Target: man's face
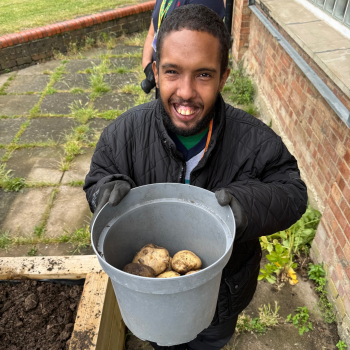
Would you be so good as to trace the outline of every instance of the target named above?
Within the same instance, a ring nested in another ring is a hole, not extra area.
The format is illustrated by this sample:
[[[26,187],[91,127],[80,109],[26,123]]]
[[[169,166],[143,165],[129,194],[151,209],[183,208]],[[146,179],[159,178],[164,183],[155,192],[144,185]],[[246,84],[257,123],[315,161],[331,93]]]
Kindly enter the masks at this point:
[[[153,64],[153,69],[157,86],[160,90],[161,99],[175,129],[182,131],[183,134],[189,135],[203,131],[195,127],[201,125],[201,122],[213,108],[219,92],[221,92],[224,85],[230,72],[228,68],[222,77],[220,74],[221,62],[219,51],[219,40],[208,33],[184,29],[180,31],[173,31],[164,38],[159,65],[159,72],[157,71],[155,61]]]

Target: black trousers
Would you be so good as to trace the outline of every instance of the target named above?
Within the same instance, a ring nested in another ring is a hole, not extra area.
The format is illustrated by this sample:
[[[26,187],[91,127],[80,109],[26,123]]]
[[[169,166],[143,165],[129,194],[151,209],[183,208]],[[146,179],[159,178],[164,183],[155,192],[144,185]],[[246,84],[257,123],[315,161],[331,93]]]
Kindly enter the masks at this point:
[[[210,326],[206,329],[199,333],[196,338],[188,343],[168,347],[166,346],[158,346],[157,344],[150,342],[150,343],[155,350],[215,350],[219,350],[227,344],[231,338],[234,333],[237,321],[238,316],[220,325]]]

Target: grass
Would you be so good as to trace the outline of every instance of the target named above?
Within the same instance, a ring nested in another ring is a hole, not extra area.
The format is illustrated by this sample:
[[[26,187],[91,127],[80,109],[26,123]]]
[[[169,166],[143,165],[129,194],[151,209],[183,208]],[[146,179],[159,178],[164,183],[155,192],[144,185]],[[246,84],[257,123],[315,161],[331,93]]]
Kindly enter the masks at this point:
[[[35,256],[38,250],[39,249],[35,246],[34,246],[28,251],[27,255],[30,256]]]
[[[12,242],[12,241],[9,235],[9,232],[0,233],[0,249],[4,249],[7,252]]]
[[[72,243],[74,247],[74,251],[72,253],[80,252],[80,249],[86,248],[90,246],[91,244],[89,226],[84,226],[86,227],[77,230],[72,233],[67,232],[59,237],[59,242],[62,243]]]
[[[15,192],[22,191],[22,189],[27,186],[26,185],[25,179],[18,177],[12,177],[10,173],[11,173],[11,170],[5,170],[6,164],[2,164],[1,166],[0,164],[0,188],[1,188],[6,192]]]
[[[122,67],[113,68],[111,71],[112,73],[121,74],[129,73],[133,71],[134,70],[131,70],[125,67],[121,66]]]
[[[73,1],[67,0],[63,0],[54,2],[50,0],[34,0],[30,1],[26,0],[2,0],[0,8],[0,35],[2,35],[40,26],[74,18],[78,16],[82,16],[104,10],[122,6],[135,4],[141,2],[138,0],[102,0],[98,1],[90,0],[77,0]]]
[[[82,124],[87,124],[88,120],[93,118],[97,112],[91,107],[90,108],[89,103],[82,105],[82,103],[79,99],[79,101],[75,101],[70,107],[72,114],[72,116]]]
[[[75,94],[79,94],[84,92],[84,90],[79,88],[72,88],[70,91],[70,93]]]
[[[6,91],[5,93],[6,88],[10,85],[10,82],[15,78],[12,76],[10,77],[9,77],[7,81],[4,83],[0,89],[0,95],[7,95]],[[1,24],[1,19],[0,22]]]
[[[122,114],[128,110],[126,109],[122,110],[111,110],[104,112],[97,113],[95,116],[99,118],[101,118],[107,120],[113,120],[115,119]]]
[[[81,180],[75,181],[77,180],[73,180],[68,183],[66,184],[72,187],[80,187],[84,185],[85,181]]]
[[[148,31],[143,31],[143,32],[136,34],[135,35],[131,37],[126,39],[124,42],[125,45],[134,46],[143,46],[145,42],[146,36],[147,38]]]

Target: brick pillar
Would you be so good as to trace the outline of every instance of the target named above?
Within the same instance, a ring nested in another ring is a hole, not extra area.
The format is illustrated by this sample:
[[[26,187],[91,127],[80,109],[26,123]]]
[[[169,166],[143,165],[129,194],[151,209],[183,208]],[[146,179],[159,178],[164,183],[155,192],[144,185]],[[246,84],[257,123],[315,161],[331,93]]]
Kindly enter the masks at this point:
[[[248,0],[234,0],[233,13],[233,41],[232,52],[233,58],[237,61],[241,60],[242,57],[248,48],[249,42],[250,25],[250,21],[251,11],[248,6]]]

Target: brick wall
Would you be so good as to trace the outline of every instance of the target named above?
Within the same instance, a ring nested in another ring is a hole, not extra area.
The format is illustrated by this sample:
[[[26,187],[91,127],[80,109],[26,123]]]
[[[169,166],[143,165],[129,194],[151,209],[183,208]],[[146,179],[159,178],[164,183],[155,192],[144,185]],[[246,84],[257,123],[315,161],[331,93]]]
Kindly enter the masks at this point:
[[[233,55],[236,60],[241,58],[243,51],[246,66],[258,88],[260,97],[265,103],[273,120],[274,126],[298,161],[304,179],[308,186],[311,198],[323,215],[313,244],[311,253],[314,260],[319,263],[324,261],[327,274],[329,294],[333,302],[337,315],[340,334],[348,341],[350,340],[350,130],[340,119],[321,96],[312,84],[254,14],[251,14],[249,27],[249,49],[242,50],[242,38],[246,33],[240,35],[241,41],[233,47]],[[330,88],[350,111],[350,100],[317,65],[289,36],[278,24],[272,23]],[[246,6],[246,1],[236,0],[236,10]],[[244,19],[239,11],[234,20]],[[248,28],[241,26],[236,23],[235,28]],[[235,32],[235,38],[239,35]]]
[[[15,70],[21,69],[53,58],[55,52],[66,53],[71,44],[83,45],[87,36],[97,39],[102,32],[113,33],[117,36],[119,36],[149,29],[151,16],[155,1],[150,1],[145,3],[83,17],[76,19],[25,31],[0,37],[0,74]]]

